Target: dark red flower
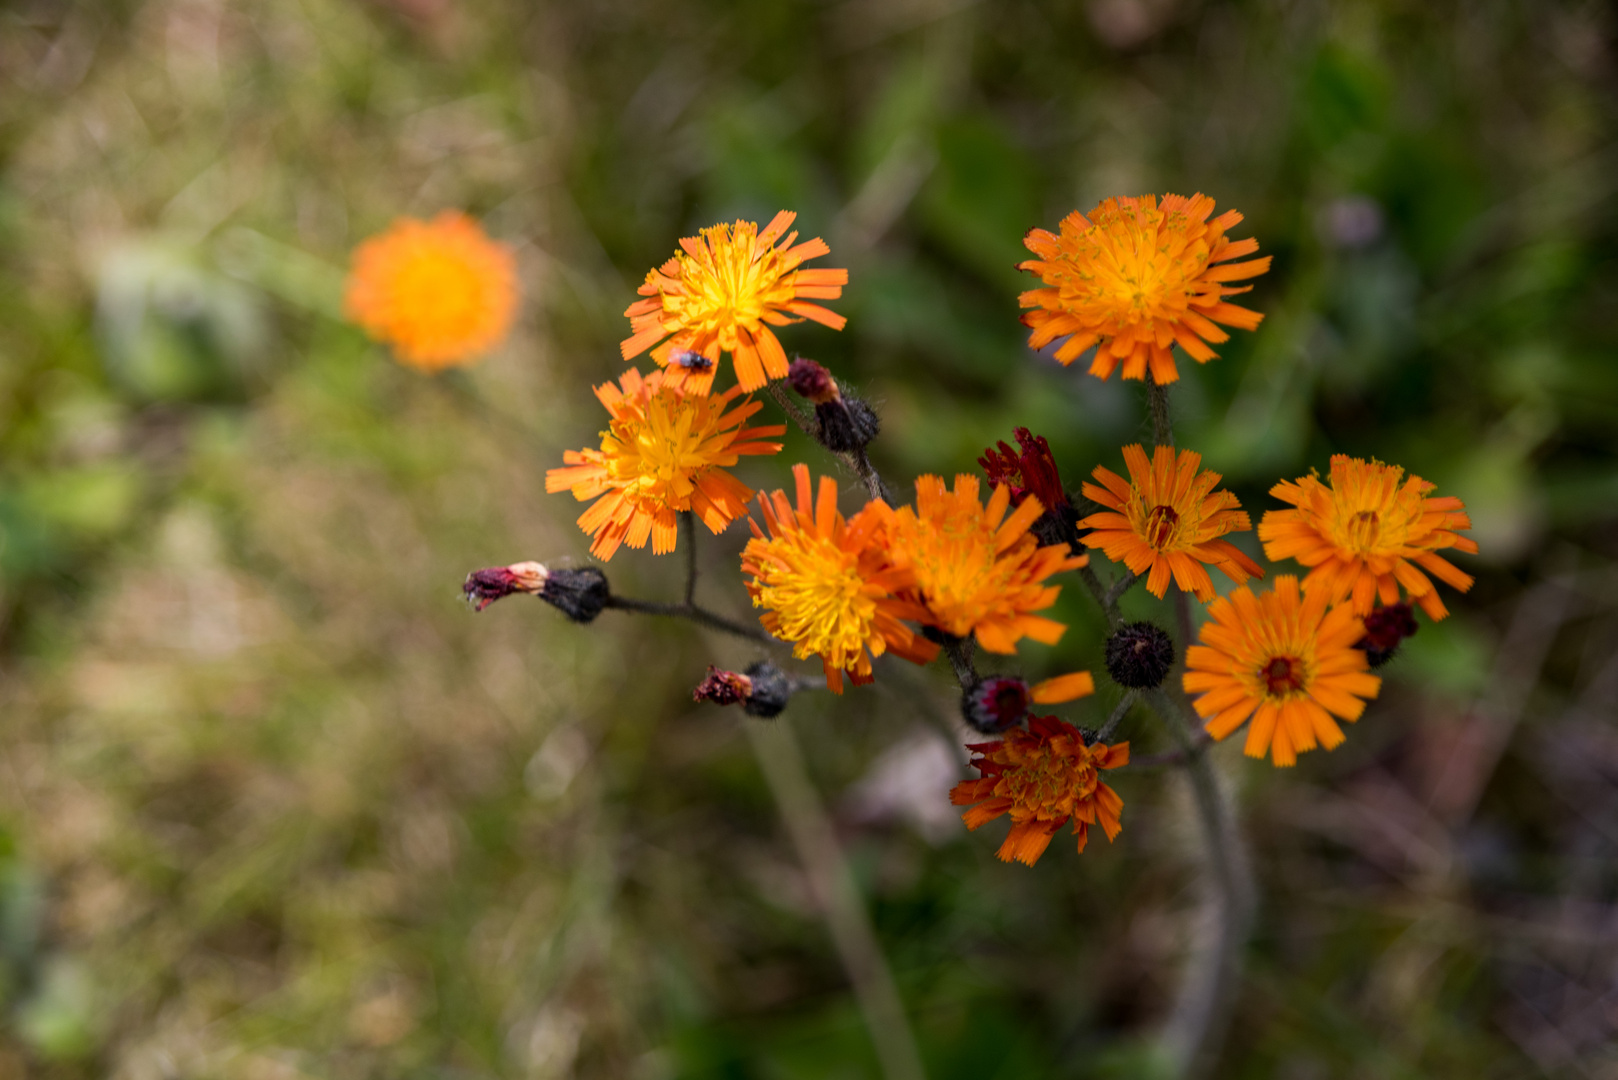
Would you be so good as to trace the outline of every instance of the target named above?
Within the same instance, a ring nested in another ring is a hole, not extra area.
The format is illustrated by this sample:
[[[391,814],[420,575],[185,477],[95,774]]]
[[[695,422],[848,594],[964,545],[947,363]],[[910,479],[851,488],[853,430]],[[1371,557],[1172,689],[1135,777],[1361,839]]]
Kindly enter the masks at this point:
[[[1033,435],[1026,427],[1018,427],[1014,431],[1020,450],[1015,450],[1000,440],[997,448],[990,448],[978,459],[991,485],[1007,484],[1011,491],[1013,504],[1020,505],[1030,493],[1036,497],[1047,512],[1069,507],[1069,500],[1061,482],[1055,461],[1045,438]]]

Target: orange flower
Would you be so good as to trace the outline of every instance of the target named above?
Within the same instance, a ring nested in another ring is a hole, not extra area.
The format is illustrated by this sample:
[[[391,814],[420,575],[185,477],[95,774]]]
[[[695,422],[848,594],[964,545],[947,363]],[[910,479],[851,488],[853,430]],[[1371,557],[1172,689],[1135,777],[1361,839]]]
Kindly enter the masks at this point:
[[[1279,576],[1272,591],[1257,597],[1245,586],[1208,606],[1210,620],[1200,629],[1200,644],[1188,648],[1183,683],[1208,731],[1216,739],[1225,739],[1251,717],[1244,753],[1259,758],[1270,752],[1277,767],[1293,765],[1298,754],[1320,745],[1332,750],[1345,739],[1333,715],[1347,721],[1358,720],[1366,699],[1377,697],[1381,680],[1368,672],[1365,653],[1354,647],[1364,633],[1362,620],[1346,604],[1327,609],[1326,595],[1319,591],[1301,598],[1297,577]]]
[[[1066,629],[1062,624],[1031,613],[1054,605],[1061,588],[1042,584],[1052,574],[1087,566],[1088,556],[1071,557],[1068,544],[1039,545],[1028,529],[1045,511],[1038,498],[1028,494],[1008,519],[1012,491],[1004,484],[997,486],[986,508],[979,501],[979,480],[965,474],[956,476],[954,492],[948,492],[940,476],[924,475],[916,480],[916,508],[904,507],[895,512],[891,540],[894,560],[911,571],[932,625],[960,638],[974,633],[983,649],[1009,655],[1024,635],[1047,644],[1057,643]]]
[[[508,248],[489,239],[471,218],[450,209],[428,222],[400,217],[383,233],[364,242],[355,251],[344,299],[344,314],[375,340],[390,344],[401,363],[428,372],[468,364],[500,343],[509,331],[517,305],[516,261]]]
[[[754,492],[724,470],[742,456],[779,453],[782,444],[754,440],[785,434],[782,424],[742,429],[743,422],[763,406],[749,398],[729,409],[740,388],[712,398],[694,396],[667,384],[661,371],[644,378],[633,368],[620,378],[621,388],[608,381],[594,390],[612,417],[599,450],[565,451],[566,467],[547,471],[546,492],[570,490],[579,502],[603,496],[577,520],[583,530],[594,537],[590,553],[607,561],[623,542],[642,549],[650,536],[655,554],[672,552],[677,544],[677,511],[692,510],[715,535],[746,511],[745,503]]]
[[[1060,827],[1073,818],[1078,852],[1085,850],[1090,825],[1100,823],[1110,842],[1119,832],[1122,801],[1115,791],[1099,780],[1098,771],[1128,764],[1129,743],[1087,745],[1078,729],[1054,717],[1031,717],[1028,730],[1010,729],[1001,741],[969,745],[977,756],[971,763],[983,773],[979,779],[960,782],[951,792],[951,804],[971,807],[962,817],[971,831],[1009,812],[1014,826],[997,853],[1000,860],[1035,865]]]
[[[1271,257],[1215,266],[1257,251],[1257,240],[1230,241],[1224,233],[1242,220],[1242,214],[1231,210],[1208,222],[1215,201],[1199,193],[1189,198],[1166,194],[1160,207],[1152,195],[1104,200],[1088,217],[1076,211],[1060,222],[1060,236],[1036,227],[1025,238],[1025,246],[1039,257],[1019,264],[1019,268],[1038,274],[1047,287],[1027,291],[1020,296],[1024,324],[1033,329],[1028,345],[1036,350],[1065,335],[1068,339],[1054,355],[1065,366],[1099,343],[1089,371],[1105,380],[1122,361],[1124,379],[1143,379],[1149,369],[1156,384],[1167,384],[1179,378],[1170,348],[1176,343],[1200,363],[1216,357],[1206,342],[1221,343],[1229,337],[1215,322],[1252,331],[1264,316],[1223,300],[1252,288],[1224,285],[1267,272]]]
[[[1302,584],[1306,593],[1322,591],[1333,604],[1351,596],[1354,611],[1362,616],[1371,613],[1374,597],[1387,606],[1399,601],[1399,587],[1434,620],[1442,620],[1448,613],[1424,569],[1465,593],[1474,579],[1435,553],[1447,547],[1475,555],[1477,543],[1452,531],[1472,527],[1459,497],[1426,497],[1436,486],[1413,475],[1400,484],[1404,469],[1336,454],[1331,460],[1329,487],[1313,475],[1278,484],[1269,492],[1297,509],[1266,512],[1258,530],[1269,560],[1292,558],[1311,570]]]
[[[796,323],[795,314],[841,330],[847,319],[807,299],[837,299],[848,279],[845,269],[799,269],[802,262],[830,253],[819,237],[794,246],[797,232],[786,233],[797,214],[782,210],[760,234],[756,223],[743,221],[704,228],[699,237],[682,238],[679,251],[661,267],[650,271],[638,291],[644,298],[626,309],[633,333],[620,344],[624,359],[630,359],[656,344],[652,358],[669,369],[670,382],[683,381],[696,394],[709,392],[721,352],[731,352],[741,388],[749,392],[787,374],[788,359],[770,327]]]
[[[797,499],[796,511],[783,491],[758,497],[770,538],[749,518],[754,536],[742,553],[742,570],[755,578],[746,585],[756,607],[767,608],[760,621],[773,636],[794,643],[794,655],[801,660],[817,654],[822,660],[828,688],[841,694],[844,671],[857,686],[872,681],[872,658],[889,651],[920,664],[936,656],[939,647],[915,634],[899,620],[924,618],[926,611],[900,594],[912,583],[909,574],[895,567],[885,553],[882,534],[892,517],[885,503],[873,501],[847,522],[837,508],[837,482],[823,476],[817,498],[812,502],[808,466],[793,466]]]
[[[1214,586],[1203,564],[1214,565],[1239,585],[1250,577],[1263,577],[1262,568],[1228,541],[1216,539],[1230,532],[1250,530],[1250,520],[1230,491],[1213,491],[1222,475],[1211,471],[1198,472],[1201,456],[1190,450],[1177,453],[1168,446],[1157,446],[1150,465],[1140,444],[1122,449],[1131,479],[1127,482],[1103,466],[1092,473],[1102,486],[1084,483],[1083,494],[1111,511],[1094,514],[1079,522],[1079,527],[1094,529],[1082,540],[1087,547],[1103,549],[1109,560],[1122,561],[1136,574],[1150,573],[1146,585],[1158,598],[1164,596],[1171,574],[1178,587],[1205,602],[1214,597]]]

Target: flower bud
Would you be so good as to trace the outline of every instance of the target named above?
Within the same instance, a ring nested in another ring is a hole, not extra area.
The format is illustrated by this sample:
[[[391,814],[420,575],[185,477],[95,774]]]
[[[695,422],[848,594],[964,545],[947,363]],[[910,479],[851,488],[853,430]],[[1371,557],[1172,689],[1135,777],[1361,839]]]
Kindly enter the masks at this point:
[[[1079,516],[1063,487],[1055,461],[1045,437],[1033,435],[1025,426],[1013,430],[1020,449],[1014,450],[1002,440],[994,447],[988,448],[978,460],[991,486],[1008,485],[1014,505],[1019,505],[1031,494],[1046,510],[1030,529],[1044,545],[1064,543],[1077,550],[1079,537],[1076,526]]]
[[[819,441],[833,452],[846,453],[860,450],[877,436],[880,426],[879,418],[870,405],[852,394],[846,394],[823,365],[805,358],[797,358],[789,366],[787,380],[796,393],[814,403],[819,432]]]
[[[549,569],[538,562],[526,561],[507,566],[478,570],[468,575],[463,585],[463,595],[480,612],[497,600],[516,593],[535,595],[561,610],[570,620],[583,624],[593,621],[610,600],[610,591],[605,574],[596,567]]]
[[[1365,636],[1353,646],[1364,652],[1371,667],[1376,668],[1383,666],[1394,658],[1403,640],[1414,635],[1419,628],[1409,604],[1401,602],[1376,609],[1364,618]]]
[[[741,704],[747,714],[761,718],[774,718],[783,711],[796,687],[792,678],[767,660],[751,665],[744,674],[709,666],[707,676],[693,692],[693,701],[707,700],[719,705]]]
[[[961,706],[963,718],[974,730],[990,735],[999,734],[1021,723],[1027,714],[1032,699],[1028,685],[1023,679],[1012,676],[991,676],[982,679],[963,691]]]
[[[1176,655],[1173,642],[1164,630],[1146,621],[1124,624],[1108,638],[1105,653],[1106,666],[1114,681],[1127,688],[1141,690],[1156,688],[1161,685],[1175,661]]]

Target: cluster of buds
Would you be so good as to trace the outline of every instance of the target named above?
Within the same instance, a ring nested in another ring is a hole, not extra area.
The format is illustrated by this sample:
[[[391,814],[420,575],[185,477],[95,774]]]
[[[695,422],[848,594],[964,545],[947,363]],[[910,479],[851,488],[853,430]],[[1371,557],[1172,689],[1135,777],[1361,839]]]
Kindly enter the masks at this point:
[[[820,442],[835,453],[847,453],[861,450],[876,437],[879,431],[879,418],[869,404],[850,393],[845,393],[827,369],[813,360],[798,358],[789,365],[787,379],[794,391],[814,404]]]
[[[483,569],[470,573],[462,586],[464,598],[480,612],[497,600],[518,593],[536,596],[558,608],[574,623],[589,624],[610,603],[611,595],[605,573],[594,567],[550,569],[537,562],[525,561],[506,566]]]
[[[707,676],[693,691],[693,701],[709,701],[722,706],[740,704],[747,715],[768,719],[776,717],[784,710],[796,686],[792,678],[769,661],[761,661],[750,666],[744,674],[709,666]]]

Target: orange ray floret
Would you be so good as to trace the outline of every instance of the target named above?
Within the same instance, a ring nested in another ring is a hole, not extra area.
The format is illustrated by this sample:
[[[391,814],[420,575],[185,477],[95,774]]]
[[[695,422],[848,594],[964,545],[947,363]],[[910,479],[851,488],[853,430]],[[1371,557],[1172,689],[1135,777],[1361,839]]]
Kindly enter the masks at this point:
[[[962,816],[971,831],[1007,813],[1013,820],[1012,829],[997,853],[1000,860],[1035,865],[1057,831],[1072,818],[1079,852],[1085,850],[1090,825],[1100,824],[1110,842],[1120,831],[1121,797],[1099,778],[1098,772],[1128,764],[1129,743],[1087,745],[1078,729],[1054,717],[1031,717],[1028,730],[1011,729],[1000,741],[968,745],[977,755],[971,763],[983,773],[979,779],[960,782],[950,793],[953,805],[971,807]]]
[[[792,643],[797,658],[821,657],[828,688],[841,694],[845,671],[857,686],[872,681],[872,658],[888,651],[921,664],[937,656],[938,646],[918,636],[900,620],[925,618],[927,611],[902,594],[913,583],[909,573],[893,565],[885,550],[884,533],[893,515],[884,502],[872,502],[847,521],[837,508],[837,483],[825,476],[813,501],[808,467],[799,463],[793,467],[797,500],[796,510],[782,490],[758,499],[770,535],[749,518],[754,536],[742,553],[742,569],[755,579],[746,585],[756,607],[767,608],[760,621],[773,636]]]
[[[1378,696],[1381,678],[1369,673],[1366,655],[1355,646],[1365,634],[1362,619],[1345,604],[1329,608],[1325,593],[1301,594],[1297,577],[1279,576],[1272,591],[1256,596],[1244,586],[1208,605],[1210,620],[1201,627],[1198,644],[1188,648],[1183,685],[1210,735],[1222,741],[1251,718],[1244,753],[1261,758],[1268,752],[1277,766],[1294,765],[1297,754],[1320,746],[1333,750],[1345,737],[1334,717],[1353,722],[1363,713],[1365,700]]]
[[[1042,546],[1027,530],[1045,511],[1038,498],[1029,494],[1008,518],[1012,490],[1005,484],[997,486],[986,508],[980,501],[978,479],[958,474],[953,492],[947,491],[941,477],[926,474],[916,480],[916,508],[904,507],[895,512],[891,538],[894,560],[911,570],[931,624],[959,638],[973,633],[984,650],[1005,654],[1014,652],[1017,641],[1026,636],[1049,645],[1057,643],[1066,626],[1033,613],[1054,605],[1061,588],[1043,584],[1053,574],[1086,566],[1089,556],[1072,556],[1067,543]]]
[[[1215,566],[1239,585],[1250,577],[1264,577],[1261,567],[1227,540],[1217,539],[1227,533],[1251,529],[1250,520],[1233,493],[1214,490],[1222,474],[1199,470],[1201,455],[1158,445],[1150,464],[1139,443],[1122,449],[1131,479],[1127,481],[1100,465],[1092,472],[1101,485],[1084,483],[1083,495],[1109,509],[1080,520],[1079,527],[1093,529],[1083,540],[1086,547],[1102,549],[1110,560],[1123,562],[1137,575],[1148,573],[1147,589],[1162,598],[1171,576],[1179,588],[1205,602],[1214,597],[1214,586],[1204,564]]]
[[[344,315],[362,328],[372,339],[389,344],[400,362],[426,372],[469,364],[504,340],[514,319],[518,295],[515,258],[507,247],[489,239],[474,220],[457,211],[445,211],[429,222],[401,217],[383,233],[362,243],[355,251],[344,297]]]
[[[1256,239],[1231,240],[1224,234],[1244,218],[1238,211],[1228,211],[1209,221],[1215,200],[1199,193],[1189,198],[1167,193],[1160,206],[1152,195],[1106,199],[1087,216],[1075,210],[1060,223],[1060,235],[1036,227],[1025,236],[1024,245],[1038,257],[1019,264],[1019,268],[1037,274],[1046,286],[1021,293],[1022,321],[1033,330],[1028,345],[1036,350],[1066,336],[1054,357],[1066,366],[1091,346],[1097,346],[1089,371],[1105,380],[1121,362],[1125,379],[1144,379],[1148,371],[1158,385],[1177,381],[1178,374],[1171,350],[1176,343],[1200,363],[1217,357],[1207,343],[1222,343],[1230,337],[1217,323],[1254,330],[1264,316],[1224,300],[1252,288],[1225,284],[1258,276],[1270,269],[1270,256],[1230,263],[1259,249]]]
[[[1313,475],[1277,484],[1270,492],[1296,509],[1266,512],[1257,531],[1270,560],[1293,558],[1310,570],[1302,585],[1306,593],[1323,592],[1331,603],[1351,598],[1354,611],[1362,616],[1371,613],[1374,598],[1386,606],[1398,602],[1400,588],[1434,620],[1442,620],[1448,613],[1426,571],[1465,593],[1474,580],[1435,552],[1448,548],[1475,555],[1477,543],[1453,531],[1472,527],[1460,498],[1427,496],[1436,486],[1413,475],[1402,481],[1403,468],[1336,454],[1331,460],[1329,486]]]
[[[624,311],[631,321],[632,335],[620,344],[626,361],[654,346],[652,357],[662,366],[682,359],[669,369],[670,381],[683,381],[693,393],[708,393],[721,353],[731,353],[739,384],[745,392],[761,388],[770,379],[785,377],[789,365],[785,352],[770,327],[787,325],[806,317],[840,331],[847,319],[810,300],[839,298],[848,278],[846,269],[800,269],[802,262],[830,253],[827,245],[819,237],[794,245],[798,233],[787,231],[797,214],[782,210],[760,233],[756,223],[739,220],[702,229],[700,236],[680,239],[681,250],[659,268],[650,271],[638,292],[643,298]],[[689,364],[690,352],[706,358],[706,363]]]
[[[749,398],[731,408],[740,388],[711,398],[693,395],[667,384],[661,371],[644,378],[632,368],[616,384],[604,383],[594,391],[611,415],[608,431],[601,432],[601,449],[564,452],[566,467],[547,470],[546,492],[570,491],[580,501],[601,497],[577,519],[581,528],[594,537],[590,553],[607,561],[623,542],[640,549],[650,540],[657,555],[675,550],[678,511],[692,510],[715,535],[746,512],[746,502],[754,492],[724,470],[745,455],[777,454],[783,444],[759,440],[784,434],[784,425],[743,428],[742,423],[763,406]]]

